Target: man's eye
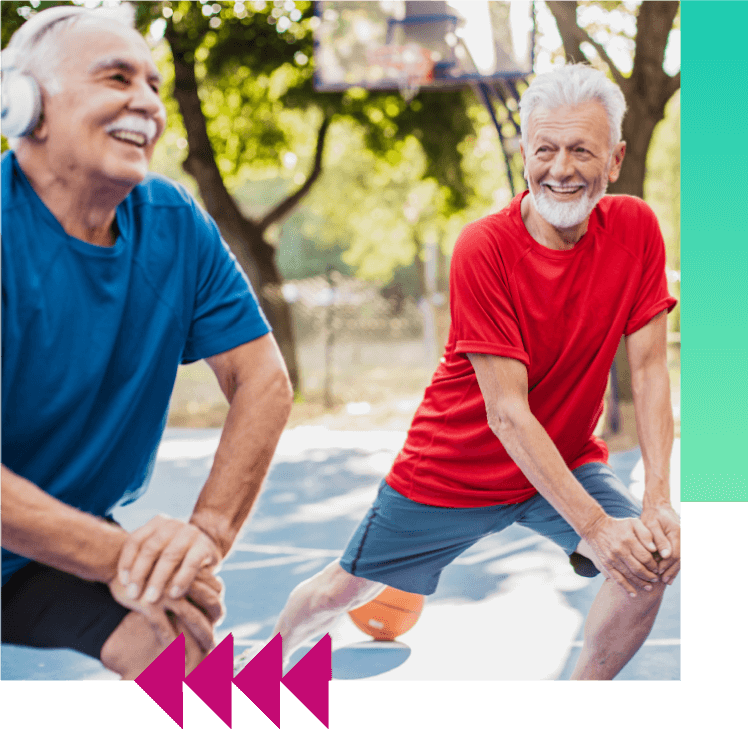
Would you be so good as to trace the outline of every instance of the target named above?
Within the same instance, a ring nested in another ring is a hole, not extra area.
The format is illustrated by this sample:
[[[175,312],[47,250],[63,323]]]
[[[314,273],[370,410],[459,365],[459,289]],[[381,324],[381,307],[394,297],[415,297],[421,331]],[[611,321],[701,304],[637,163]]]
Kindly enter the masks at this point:
[[[121,73],[111,75],[111,79],[121,83],[127,83],[128,80],[125,75]]]

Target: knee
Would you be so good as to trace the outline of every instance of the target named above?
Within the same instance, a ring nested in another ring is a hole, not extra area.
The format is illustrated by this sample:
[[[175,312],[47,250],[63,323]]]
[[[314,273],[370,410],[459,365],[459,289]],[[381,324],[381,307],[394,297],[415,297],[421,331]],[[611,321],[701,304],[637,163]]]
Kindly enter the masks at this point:
[[[100,655],[100,660],[105,667],[120,675],[122,679],[134,679],[158,656],[163,648],[158,641],[154,632],[143,616],[137,613],[132,612],[127,615],[109,637],[102,647]]]
[[[322,579],[315,594],[315,610],[330,612],[340,612],[350,610],[375,597],[385,586],[364,578],[352,575],[346,571],[336,562],[327,567],[321,575]]]

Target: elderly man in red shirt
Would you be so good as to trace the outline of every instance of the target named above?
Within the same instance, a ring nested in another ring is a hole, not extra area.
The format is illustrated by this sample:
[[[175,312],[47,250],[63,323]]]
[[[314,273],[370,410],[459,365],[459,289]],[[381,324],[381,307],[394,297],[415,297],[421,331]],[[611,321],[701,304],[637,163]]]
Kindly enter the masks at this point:
[[[620,130],[626,102],[619,88],[594,68],[573,64],[536,77],[521,99],[522,151],[529,190],[515,197],[504,210],[466,226],[455,246],[450,276],[451,328],[446,350],[413,421],[404,446],[341,558],[293,590],[277,624],[286,658],[303,640],[325,631],[339,614],[371,600],[387,585],[413,593],[433,594],[443,568],[480,538],[518,522],[550,538],[565,550],[578,574],[606,576],[587,618],[583,648],[572,679],[612,679],[648,637],[667,585],[672,583],[680,568],[680,525],[670,502],[669,475],[673,425],[666,355],[666,313],[676,305],[666,286],[664,243],[654,213],[640,198],[605,195],[607,184],[618,178],[626,149]],[[640,505],[607,465],[608,449],[593,433],[602,411],[608,373],[623,336],[631,369],[637,427],[645,468],[645,494]]]

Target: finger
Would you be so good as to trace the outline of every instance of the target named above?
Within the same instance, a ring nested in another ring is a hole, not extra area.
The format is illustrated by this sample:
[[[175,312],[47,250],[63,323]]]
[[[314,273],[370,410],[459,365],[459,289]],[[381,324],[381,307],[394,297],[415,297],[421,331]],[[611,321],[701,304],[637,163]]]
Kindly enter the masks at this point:
[[[162,604],[168,606],[185,625],[203,650],[207,652],[211,650],[215,645],[213,627],[207,617],[196,607],[183,598],[178,600],[165,600]]]
[[[654,554],[657,550],[657,538],[650,527],[638,519],[633,522],[634,530],[638,542],[633,550],[638,561],[649,571],[646,579],[650,580],[657,577],[659,570]]]
[[[128,586],[128,597],[132,597],[137,589],[137,596],[141,594],[143,588],[158,560],[162,552],[170,542],[180,527],[180,523],[166,523],[144,540],[141,544],[137,555],[130,571],[130,582]]]
[[[647,586],[651,588],[651,583],[660,581],[657,570],[657,563],[653,555],[637,542],[629,546],[630,551],[621,555],[621,564],[618,570],[626,573],[628,578],[634,582],[636,586],[643,587]]]
[[[121,584],[125,586],[129,585],[130,581],[130,571],[143,541],[151,536],[156,527],[152,520],[145,525],[137,529],[130,534],[122,548],[119,556],[117,570]]]
[[[201,569],[217,564],[219,555],[213,542],[207,536],[203,535],[193,542],[188,552],[184,557],[178,570],[171,581],[168,594],[173,598],[182,597],[187,591]]]
[[[630,597],[634,598],[637,594],[635,588],[631,585],[623,574],[614,568],[608,568],[607,572],[610,579],[616,583],[619,587],[629,594]]]
[[[198,578],[192,584],[187,594],[187,598],[206,614],[209,620],[215,625],[219,624],[225,615],[225,608],[221,591],[217,591],[211,586],[205,583]]]
[[[656,550],[649,550],[653,552],[657,551],[662,558],[665,559],[669,558],[672,554],[672,546],[661,526],[658,522],[653,521],[649,526],[653,536],[656,547]]]
[[[143,598],[147,602],[155,602],[161,599],[167,584],[178,570],[190,548],[194,536],[186,525],[178,530],[160,553],[149,577]]]
[[[679,573],[680,569],[680,560],[676,560],[665,572],[662,576],[662,581],[666,584],[671,585]]]

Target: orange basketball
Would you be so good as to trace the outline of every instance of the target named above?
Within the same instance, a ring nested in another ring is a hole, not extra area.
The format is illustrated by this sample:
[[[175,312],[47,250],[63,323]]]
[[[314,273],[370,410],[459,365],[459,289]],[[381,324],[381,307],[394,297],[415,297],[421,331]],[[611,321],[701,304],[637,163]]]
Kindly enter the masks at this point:
[[[424,603],[424,596],[406,592],[388,586],[374,600],[348,613],[356,626],[365,633],[380,641],[391,641],[406,632],[414,626],[421,614]]]

